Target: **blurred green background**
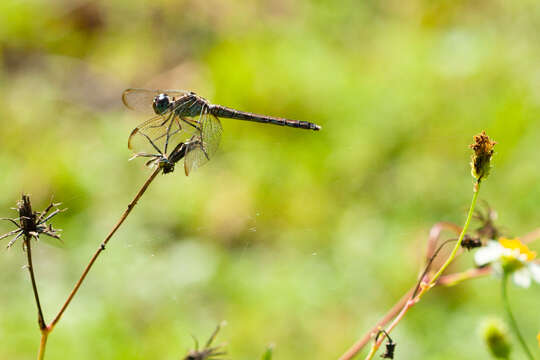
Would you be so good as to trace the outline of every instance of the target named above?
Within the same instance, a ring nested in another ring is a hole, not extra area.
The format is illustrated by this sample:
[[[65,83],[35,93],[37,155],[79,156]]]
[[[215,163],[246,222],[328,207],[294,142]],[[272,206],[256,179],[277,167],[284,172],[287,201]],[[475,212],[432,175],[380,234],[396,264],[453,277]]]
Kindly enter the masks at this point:
[[[224,119],[224,133],[219,155],[187,178],[181,170],[157,179],[107,248],[49,340],[46,359],[180,359],[193,344],[191,333],[203,343],[219,321],[228,320],[216,342],[226,341],[230,359],[258,359],[268,343],[275,343],[275,359],[336,359],[412,286],[420,269],[429,228],[437,221],[463,222],[473,189],[469,168],[471,136],[484,129],[497,141],[493,172],[479,195],[499,212],[499,223],[507,235],[522,235],[539,226],[540,181],[538,146],[540,139],[540,4],[536,1],[332,1],[328,0],[188,1],[0,1],[0,216],[15,216],[12,207],[23,191],[31,194],[36,210],[46,206],[52,195],[69,209],[52,223],[63,230],[64,246],[51,246],[43,241],[33,252],[45,315],[50,322],[99,243],[150,173],[141,160],[128,161],[127,136],[144,117],[121,107],[120,94],[127,87],[192,89],[212,102],[243,110],[315,122],[324,128],[318,133]],[[490,277],[430,292],[394,332],[397,359],[476,359],[489,357],[477,329],[485,316],[502,316],[499,282]],[[34,359],[39,341],[35,308],[20,243],[0,255],[0,359]],[[539,328],[539,285],[526,289],[510,287],[516,315],[532,348]],[[472,267],[472,255],[464,255],[453,270]],[[12,228],[2,223],[0,234]]]

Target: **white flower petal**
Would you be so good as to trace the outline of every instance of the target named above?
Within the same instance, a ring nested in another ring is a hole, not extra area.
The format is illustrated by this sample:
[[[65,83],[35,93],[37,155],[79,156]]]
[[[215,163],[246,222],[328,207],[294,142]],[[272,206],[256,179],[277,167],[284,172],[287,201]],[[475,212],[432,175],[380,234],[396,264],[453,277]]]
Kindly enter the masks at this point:
[[[518,285],[522,287],[526,288],[530,287],[531,281],[531,274],[528,268],[526,267],[518,270],[513,273],[513,281]]]
[[[540,283],[540,264],[539,264],[532,262],[529,265],[529,270],[535,282]]]
[[[474,255],[475,262],[478,266],[482,266],[490,263],[498,259],[502,256],[504,249],[499,243],[494,241],[489,241],[486,247],[483,247],[477,250]]]

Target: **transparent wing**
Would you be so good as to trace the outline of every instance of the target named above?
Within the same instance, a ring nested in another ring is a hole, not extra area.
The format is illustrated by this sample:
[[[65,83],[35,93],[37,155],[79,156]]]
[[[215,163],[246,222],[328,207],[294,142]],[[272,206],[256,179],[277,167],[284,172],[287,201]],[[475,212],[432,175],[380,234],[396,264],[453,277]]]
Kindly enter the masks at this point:
[[[189,94],[189,91],[177,90],[162,90],[158,89],[154,90],[146,89],[139,89],[131,88],[124,91],[122,95],[122,100],[125,106],[130,109],[147,114],[154,114],[153,106],[152,106],[154,98],[160,94],[164,93],[176,99]]]
[[[128,140],[128,148],[137,153],[166,154],[181,142],[185,142],[200,132],[191,122],[190,124],[191,119],[185,118],[179,118],[174,112],[170,112],[165,115],[156,116],[144,122],[132,131]]]
[[[198,138],[193,138],[189,143],[186,155],[184,161],[184,170],[187,177],[192,171],[205,164],[209,159],[206,155],[202,146],[202,142]]]
[[[200,135],[193,136],[190,140],[186,156],[184,162],[184,166],[186,175],[189,175],[190,172],[203,165],[211,159],[217,151],[221,140],[222,132],[222,126],[218,118],[209,112],[209,108],[205,106],[198,122],[201,130]]]

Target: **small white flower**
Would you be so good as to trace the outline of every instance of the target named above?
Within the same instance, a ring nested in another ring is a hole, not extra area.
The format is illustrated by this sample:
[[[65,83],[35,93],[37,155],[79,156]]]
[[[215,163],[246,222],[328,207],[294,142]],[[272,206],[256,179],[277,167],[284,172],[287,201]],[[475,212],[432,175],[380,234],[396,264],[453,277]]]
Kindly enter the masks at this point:
[[[513,281],[518,285],[522,287],[528,288],[533,280],[540,284],[540,264],[533,261],[536,256],[535,252],[529,250],[527,246],[518,239],[512,239],[500,238],[499,241],[492,240],[488,242],[487,246],[477,250],[475,254],[475,261],[478,266],[483,266],[491,264],[496,274],[501,275],[505,272],[512,275]]]

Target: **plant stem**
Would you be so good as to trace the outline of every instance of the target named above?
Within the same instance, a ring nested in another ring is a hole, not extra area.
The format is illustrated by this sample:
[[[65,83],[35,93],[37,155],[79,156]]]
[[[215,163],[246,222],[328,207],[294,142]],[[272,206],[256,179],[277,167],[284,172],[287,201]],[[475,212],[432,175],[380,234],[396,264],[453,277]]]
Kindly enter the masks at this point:
[[[420,292],[415,299],[412,298],[407,301],[400,312],[392,322],[389,326],[386,331],[389,334],[398,324],[409,310],[411,308],[417,303],[422,295],[429,290],[429,287],[423,287]],[[384,338],[374,342],[368,354],[364,360],[368,360],[372,359],[378,349],[381,345],[384,340]]]
[[[119,220],[114,226],[104,240],[99,246],[72,290],[67,299],[54,319],[48,327],[48,332],[51,332],[60,319],[81,285],[94,263],[104,249],[107,243],[122,224],[130,213],[138,201],[145,192],[150,184],[161,171],[161,167],[157,167],[156,169],[145,182],[132,201],[128,204],[127,208],[121,216]]]
[[[504,272],[502,280],[501,289],[503,304],[512,328],[522,347],[524,352],[530,360],[534,360],[533,356],[520,332],[516,321],[511,311],[511,310],[508,298],[507,293],[508,273]]]
[[[43,360],[44,358],[46,345],[48,337],[49,331],[46,329],[42,331],[41,334],[40,346],[38,354],[38,360]]]
[[[370,340],[375,333],[383,326],[384,326],[400,312],[406,303],[410,300],[411,296],[415,290],[414,286],[386,313],[384,317],[361,338],[350,347],[338,360],[350,360],[356,356]],[[434,250],[435,245],[439,238],[443,230],[448,230],[453,231],[459,234],[461,230],[460,226],[447,222],[439,222],[433,225],[429,233],[426,255],[427,260],[431,257]]]
[[[474,213],[474,209],[477,201],[480,188],[480,181],[477,181],[474,187],[473,195],[471,203],[467,217],[464,225],[462,229],[457,242],[449,257],[439,270],[433,277],[429,282],[429,286],[433,286],[437,280],[447,268],[454,259],[457,253],[460,248],[462,241],[467,231]]]
[[[461,245],[461,243],[467,231],[474,213],[474,209],[477,201],[480,187],[480,181],[477,181],[474,186],[473,196],[467,217],[456,244],[448,258],[438,271],[428,283],[422,286],[418,294],[405,303],[402,310],[389,326],[386,332],[390,333],[403,318],[410,308],[414,306],[429,289],[436,285],[438,279],[443,273],[454,259]],[[372,359],[378,349],[381,345],[384,339],[380,339],[374,342],[369,353],[368,354],[365,359],[368,360]]]
[[[38,314],[38,323],[40,330],[46,329],[46,325],[44,320],[43,313],[41,307],[37,286],[33,269],[33,265],[31,251],[31,236],[25,236],[24,240],[27,256],[27,260],[28,264],[27,266],[30,274],[31,282],[36,303]]]
[[[449,287],[454,286],[464,281],[491,274],[492,270],[491,267],[486,267],[482,268],[473,268],[462,272],[441,276],[438,280],[437,285]]]
[[[342,355],[338,360],[350,360],[369,342],[371,338],[381,327],[386,325],[389,321],[397,315],[406,303],[410,298],[415,288],[411,288],[385,315],[380,321]]]

